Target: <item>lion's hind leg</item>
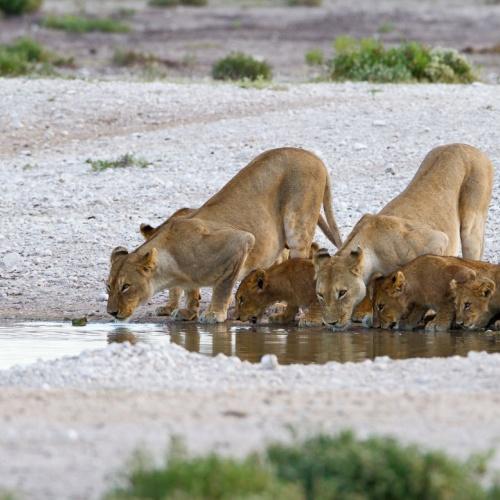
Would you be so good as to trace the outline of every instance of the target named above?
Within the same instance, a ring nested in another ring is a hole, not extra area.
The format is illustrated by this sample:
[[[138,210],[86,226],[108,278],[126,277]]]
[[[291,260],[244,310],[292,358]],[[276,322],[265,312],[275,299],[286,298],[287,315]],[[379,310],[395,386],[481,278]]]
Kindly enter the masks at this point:
[[[182,288],[175,287],[169,289],[169,297],[165,306],[158,307],[156,310],[156,314],[159,316],[170,316],[175,310],[179,308],[180,300],[183,292]]]

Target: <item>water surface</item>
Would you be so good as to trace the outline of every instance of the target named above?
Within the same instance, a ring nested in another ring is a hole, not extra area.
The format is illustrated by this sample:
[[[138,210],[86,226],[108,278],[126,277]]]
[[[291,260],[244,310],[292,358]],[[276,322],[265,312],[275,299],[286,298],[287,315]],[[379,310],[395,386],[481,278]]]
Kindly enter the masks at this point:
[[[74,327],[65,322],[25,322],[0,325],[0,370],[17,364],[24,365],[40,359],[51,359],[68,355],[76,355],[84,350],[101,348],[112,342],[127,342],[175,343],[191,351],[214,357],[220,353],[237,356],[243,360],[258,362],[264,354],[271,353],[276,354],[281,364],[298,363],[324,363],[329,361],[354,362],[386,355],[394,359],[459,355],[464,356],[470,351],[500,352],[500,335],[493,335],[482,332],[469,332],[457,331],[440,333],[402,332],[368,329],[356,329],[345,332],[334,332],[321,328],[298,329],[263,326],[254,327],[241,324],[203,325],[188,323],[131,323],[127,324],[111,323],[90,323],[84,327]]]

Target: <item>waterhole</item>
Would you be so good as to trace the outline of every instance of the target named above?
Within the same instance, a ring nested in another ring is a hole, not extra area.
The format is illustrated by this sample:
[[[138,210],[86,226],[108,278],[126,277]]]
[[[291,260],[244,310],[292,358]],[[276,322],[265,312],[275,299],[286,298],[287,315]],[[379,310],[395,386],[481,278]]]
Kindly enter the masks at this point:
[[[301,329],[264,326],[249,326],[237,324],[203,325],[188,323],[139,323],[135,324],[101,323],[90,323],[83,327],[73,327],[69,322],[23,322],[0,325],[0,370],[16,365],[25,365],[40,359],[52,359],[63,356],[76,355],[85,350],[102,348],[113,342],[175,343],[190,351],[209,356],[215,356],[220,353],[257,363],[264,354],[276,354],[281,364],[299,363],[303,364],[316,363],[321,364],[329,361],[346,362],[357,362],[382,356],[398,359],[418,357],[444,357],[456,355],[465,356],[470,351],[500,352],[500,335],[482,332],[468,332],[458,331],[438,333],[386,331],[362,328],[344,332],[333,332],[320,328]]]

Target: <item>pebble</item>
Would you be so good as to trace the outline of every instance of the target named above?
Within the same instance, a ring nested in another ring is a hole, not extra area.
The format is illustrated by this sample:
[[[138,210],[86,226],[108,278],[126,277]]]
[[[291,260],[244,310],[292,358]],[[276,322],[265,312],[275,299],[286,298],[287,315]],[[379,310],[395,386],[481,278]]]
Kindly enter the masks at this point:
[[[22,267],[24,261],[20,254],[14,252],[10,252],[4,256],[2,260],[3,264],[3,265],[7,270],[8,271],[12,271],[18,269]]]

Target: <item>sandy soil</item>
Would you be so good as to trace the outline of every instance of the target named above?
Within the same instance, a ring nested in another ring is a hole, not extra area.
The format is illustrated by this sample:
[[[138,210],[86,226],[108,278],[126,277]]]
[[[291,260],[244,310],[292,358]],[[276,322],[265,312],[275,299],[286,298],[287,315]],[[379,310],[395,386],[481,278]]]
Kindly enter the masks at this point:
[[[120,77],[157,78],[161,77],[176,78],[208,77],[212,64],[230,51],[240,50],[267,59],[272,65],[277,80],[307,81],[318,73],[307,68],[304,62],[304,53],[313,48],[322,48],[327,56],[331,57],[331,43],[337,36],[348,35],[359,37],[377,36],[387,43],[397,43],[407,40],[417,40],[435,46],[444,46],[462,50],[467,47],[479,48],[490,47],[499,42],[500,22],[500,6],[489,1],[444,0],[434,1],[397,0],[369,1],[324,0],[322,8],[288,8],[280,1],[210,1],[207,8],[189,8],[163,9],[148,7],[146,1],[130,0],[124,2],[115,0],[85,1],[83,10],[92,15],[111,15],[131,25],[131,32],[124,34],[93,33],[82,35],[69,34],[42,28],[39,21],[49,14],[78,13],[82,11],[82,2],[78,0],[46,0],[42,13],[20,19],[0,20],[0,42],[10,40],[17,35],[28,34],[60,53],[74,58],[77,68],[64,70],[68,74],[81,76]],[[153,54],[165,61],[150,71],[143,67],[121,68],[111,63],[116,48]],[[497,82],[500,72],[500,55],[471,55],[473,62],[482,67],[482,79]],[[124,18],[122,9],[133,9],[134,15]]]

